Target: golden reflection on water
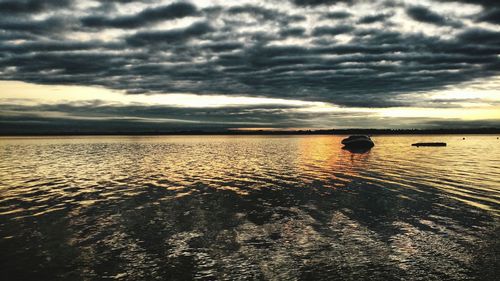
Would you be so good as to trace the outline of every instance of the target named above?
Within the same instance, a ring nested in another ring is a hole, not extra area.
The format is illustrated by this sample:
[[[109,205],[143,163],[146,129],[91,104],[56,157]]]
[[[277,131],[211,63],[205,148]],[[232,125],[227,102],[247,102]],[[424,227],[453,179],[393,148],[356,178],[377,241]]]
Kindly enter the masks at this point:
[[[340,141],[344,137],[334,136],[336,137],[326,136],[315,136],[300,138],[298,146],[298,169],[303,173],[307,174],[307,178],[311,181],[320,180],[328,180],[332,186],[341,186],[349,182],[358,175],[357,169],[363,169],[370,155],[370,151],[363,153],[354,153],[341,149]]]

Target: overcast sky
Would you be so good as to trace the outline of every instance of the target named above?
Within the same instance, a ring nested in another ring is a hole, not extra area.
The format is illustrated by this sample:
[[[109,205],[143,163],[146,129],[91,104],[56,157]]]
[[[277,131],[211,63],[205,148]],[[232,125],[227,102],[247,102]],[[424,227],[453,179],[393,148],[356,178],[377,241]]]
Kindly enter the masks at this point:
[[[500,0],[371,1],[357,0],[192,1],[120,0],[85,1],[61,0],[0,0],[0,128],[4,131],[119,131],[250,128],[418,128],[500,126]]]

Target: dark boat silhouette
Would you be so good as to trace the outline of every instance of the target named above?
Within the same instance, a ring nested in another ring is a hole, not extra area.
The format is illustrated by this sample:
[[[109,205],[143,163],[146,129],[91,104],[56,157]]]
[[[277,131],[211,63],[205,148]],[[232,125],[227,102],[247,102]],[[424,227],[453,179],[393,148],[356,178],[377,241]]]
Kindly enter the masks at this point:
[[[341,142],[344,146],[343,148],[348,150],[363,149],[369,149],[373,147],[374,143],[369,136],[363,135],[353,135],[346,138],[341,141]]]
[[[419,147],[421,146],[438,147],[446,146],[447,144],[443,142],[423,142],[419,143],[415,143],[411,145],[414,146]]]

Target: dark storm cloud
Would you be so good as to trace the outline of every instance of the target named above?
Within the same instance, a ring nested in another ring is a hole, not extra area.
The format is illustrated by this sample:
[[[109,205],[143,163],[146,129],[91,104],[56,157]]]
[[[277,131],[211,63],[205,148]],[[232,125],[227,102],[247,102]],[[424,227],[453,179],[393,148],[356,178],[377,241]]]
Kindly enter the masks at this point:
[[[90,16],[86,17],[81,20],[84,26],[97,28],[102,27],[127,28],[136,28],[141,26],[159,21],[175,19],[196,15],[197,9],[195,6],[189,3],[175,3],[165,6],[146,9],[135,15],[115,17],[111,18],[102,16]]]
[[[56,9],[70,6],[73,1],[71,0],[0,0],[0,13],[12,13],[16,14],[21,13],[36,13],[44,11],[51,9]]]
[[[286,23],[301,21],[305,20],[305,17],[300,15],[289,15],[286,13],[280,12],[276,10],[264,8],[259,6],[246,5],[244,6],[238,6],[229,8],[227,11],[228,15],[237,16],[243,14],[247,14],[251,15],[259,20],[274,21],[279,22],[283,24],[288,24]]]
[[[29,42],[21,45],[17,44],[7,43],[0,43],[0,52],[6,52],[18,54],[24,54],[29,53],[38,52],[42,50],[46,52],[67,51],[73,51],[92,50],[100,47],[105,48],[110,48],[116,45],[99,41],[82,42],[76,41],[49,41],[45,42]],[[16,63],[16,61],[13,57],[12,64]],[[6,59],[5,63],[9,63]]]
[[[70,23],[67,19],[59,17],[53,17],[48,19],[38,20],[31,20],[12,18],[8,18],[0,19],[0,30],[16,31],[20,32],[36,34],[55,33],[61,32],[67,28]]]
[[[493,45],[500,45],[500,31],[494,31],[478,28],[474,28],[472,29],[468,29],[458,35],[458,39],[462,42],[469,44]]]
[[[295,5],[302,6],[309,6],[328,5],[332,5],[340,3],[350,4],[354,2],[354,0],[292,0],[292,1]]]
[[[316,36],[331,35],[333,35],[332,36],[350,32],[351,31],[355,29],[351,26],[347,25],[339,25],[335,26],[322,26],[316,27],[313,31],[312,35]]]
[[[323,18],[332,19],[343,19],[348,18],[353,15],[352,14],[348,12],[344,11],[337,11],[333,12],[329,12],[323,15]]]
[[[475,5],[481,5],[486,8],[496,7],[500,7],[500,2],[496,0],[438,0],[438,2],[450,3],[463,3]]]
[[[84,74],[101,73],[106,73],[110,70],[107,68],[120,67],[134,57],[127,55],[120,57],[115,57],[108,54],[82,52],[84,53],[61,54],[57,52],[51,52],[44,54],[29,54],[8,58],[3,61],[6,66],[18,67],[20,71],[26,74],[40,72],[50,70],[57,70],[62,75]],[[39,82],[45,82],[52,83],[64,77],[55,75],[50,77],[39,77]],[[69,81],[77,82],[82,78],[77,76],[68,76],[63,78]],[[37,74],[26,77],[37,77]],[[81,49],[86,46],[80,46]]]
[[[448,86],[498,75],[500,66],[500,35],[498,31],[476,27],[467,27],[457,24],[463,19],[438,14],[426,8],[379,3],[374,13],[350,10],[356,7],[356,1],[294,1],[293,10],[261,4],[228,7],[214,6],[198,8],[191,4],[183,2],[143,9],[132,15],[124,16],[111,9],[105,16],[101,6],[75,12],[75,18],[55,11],[35,19],[30,15],[0,18],[0,68],[2,79],[23,81],[41,84],[56,84],[102,86],[131,93],[184,93],[241,95],[329,102],[348,107],[372,107],[415,106],[415,100],[399,98],[405,94],[439,90]],[[397,18],[392,16],[396,9],[404,9],[417,20],[433,24],[432,28],[453,25],[455,33],[442,37],[421,31],[405,32]],[[181,28],[152,27],[150,24],[192,15],[196,17],[183,18]],[[107,31],[120,33],[108,41],[77,38],[98,38],[99,32],[110,27],[119,27],[124,29]],[[391,29],[368,28],[375,22],[391,23]],[[335,5],[342,2],[353,4],[346,8],[343,4],[327,10],[319,4]],[[494,6],[493,2],[483,1],[478,4]],[[112,3],[120,7],[120,0]]]
[[[284,29],[280,31],[280,36],[285,37],[301,37],[304,35],[305,31],[305,29],[300,27],[295,27],[297,28],[290,28]]]
[[[483,12],[481,13],[479,19],[478,17],[478,21],[482,21],[491,23],[496,24],[500,24],[500,8],[490,8],[492,9],[487,9]]]
[[[207,48],[217,53],[220,52],[232,51],[233,50],[242,48],[244,46],[242,43],[238,42],[215,42],[217,43],[213,43],[202,45],[202,49]]]
[[[358,23],[365,24],[369,24],[377,22],[381,22],[385,21],[394,15],[391,13],[380,13],[382,14],[377,14],[365,16],[361,18],[358,22]]]
[[[412,18],[417,21],[438,25],[442,26],[444,25],[456,27],[460,27],[463,25],[461,22],[447,18],[447,17],[440,15],[423,6],[414,6],[407,8],[406,13]]]
[[[196,36],[200,36],[210,32],[214,30],[208,23],[204,22],[196,22],[188,27],[163,31],[139,32],[127,38],[126,41],[130,44],[136,46],[142,46],[150,44],[168,44],[176,42],[184,41],[191,38]]]

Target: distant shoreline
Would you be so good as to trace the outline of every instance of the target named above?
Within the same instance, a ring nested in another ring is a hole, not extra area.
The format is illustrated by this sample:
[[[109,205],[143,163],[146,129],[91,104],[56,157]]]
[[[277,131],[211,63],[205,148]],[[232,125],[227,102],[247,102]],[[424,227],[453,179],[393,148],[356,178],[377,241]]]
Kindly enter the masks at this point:
[[[180,131],[162,132],[158,131],[126,132],[50,132],[28,133],[0,133],[0,136],[6,137],[25,136],[157,136],[180,135],[350,135],[354,134],[373,135],[448,135],[446,134],[457,135],[483,134],[487,135],[500,134],[500,128],[480,128],[476,129],[340,129],[318,130],[273,131],[259,130],[243,131],[245,130],[231,131]]]

